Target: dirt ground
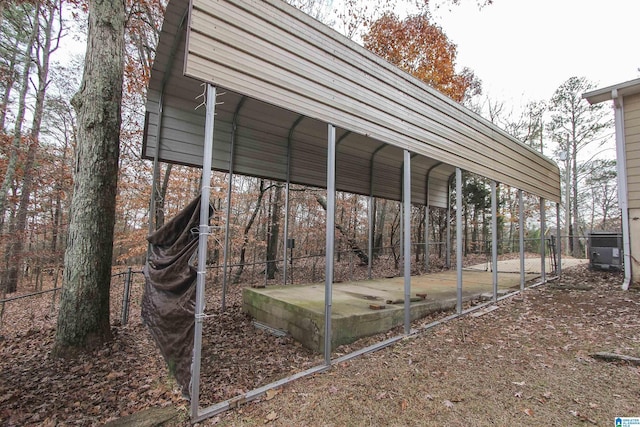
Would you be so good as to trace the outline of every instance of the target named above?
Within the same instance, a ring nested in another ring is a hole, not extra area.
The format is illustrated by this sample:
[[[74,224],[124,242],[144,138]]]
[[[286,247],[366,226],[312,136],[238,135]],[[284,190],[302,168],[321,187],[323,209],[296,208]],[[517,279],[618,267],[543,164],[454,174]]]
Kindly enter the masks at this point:
[[[288,384],[260,400],[209,419],[200,425],[245,426],[321,426],[412,425],[487,426],[612,425],[616,416],[640,416],[640,367],[624,362],[603,362],[590,356],[597,352],[610,352],[640,357],[640,291],[620,291],[620,273],[592,272],[580,266],[566,272],[562,279],[498,303],[497,309],[478,317],[468,316],[437,326],[382,350],[333,367],[330,371]],[[185,415],[176,425],[187,424],[187,404],[171,379],[146,329],[133,316],[129,325],[114,328],[114,341],[94,353],[69,362],[49,357],[55,331],[49,325],[16,332],[4,330],[0,342],[0,425],[97,425],[150,407],[175,406]],[[203,378],[203,405],[226,399],[266,383],[318,364],[318,358],[286,338],[276,338],[252,327],[250,320],[240,313],[238,297],[229,298],[230,311],[212,319],[212,325],[204,332],[209,351]],[[376,336],[337,351],[343,353],[385,338]],[[412,325],[417,328],[434,318]]]

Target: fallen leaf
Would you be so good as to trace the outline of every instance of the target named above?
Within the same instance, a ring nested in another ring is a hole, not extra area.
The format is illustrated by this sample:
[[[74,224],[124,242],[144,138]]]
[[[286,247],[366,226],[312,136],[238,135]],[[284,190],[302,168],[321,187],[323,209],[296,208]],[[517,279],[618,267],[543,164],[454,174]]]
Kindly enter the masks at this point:
[[[266,391],[265,396],[265,400],[268,401],[272,399],[281,392],[281,389],[270,389]]]
[[[401,410],[404,411],[408,408],[408,404],[407,400],[402,400],[401,405]]]
[[[543,393],[543,397],[547,398],[545,399],[550,399],[552,397],[552,393],[550,391],[546,391],[548,392]]]
[[[448,408],[452,408],[454,407],[454,403],[453,403],[449,400],[444,400],[442,403]]]
[[[376,400],[380,400],[386,397],[387,393],[388,392],[384,391],[379,393],[376,395]]]
[[[529,416],[533,416],[533,411],[529,408],[523,410],[524,413]]]
[[[278,417],[277,413],[274,411],[272,411],[266,416],[265,421],[264,423],[266,424],[273,421],[277,419]]]

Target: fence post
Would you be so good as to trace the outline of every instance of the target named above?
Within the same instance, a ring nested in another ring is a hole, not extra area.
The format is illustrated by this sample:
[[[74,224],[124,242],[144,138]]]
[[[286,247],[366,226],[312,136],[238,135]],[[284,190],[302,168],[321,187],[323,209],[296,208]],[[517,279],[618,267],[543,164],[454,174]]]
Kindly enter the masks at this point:
[[[56,267],[55,273],[54,286],[52,294],[52,298],[51,305],[50,313],[53,314],[55,310],[55,305],[56,295],[58,287],[57,285],[58,283],[59,267]]]
[[[126,325],[128,321],[129,309],[130,286],[132,269],[129,265],[125,279],[123,301],[122,305],[121,322],[122,325]]]

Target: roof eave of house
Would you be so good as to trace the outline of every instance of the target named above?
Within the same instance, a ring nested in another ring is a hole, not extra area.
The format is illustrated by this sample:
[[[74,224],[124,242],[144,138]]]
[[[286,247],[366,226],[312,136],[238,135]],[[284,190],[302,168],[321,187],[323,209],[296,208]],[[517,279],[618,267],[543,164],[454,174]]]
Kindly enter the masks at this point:
[[[640,93],[640,78],[636,79],[614,85],[588,92],[585,93],[581,96],[588,101],[591,105],[614,99],[613,96],[614,91],[617,91],[617,96],[626,96]]]

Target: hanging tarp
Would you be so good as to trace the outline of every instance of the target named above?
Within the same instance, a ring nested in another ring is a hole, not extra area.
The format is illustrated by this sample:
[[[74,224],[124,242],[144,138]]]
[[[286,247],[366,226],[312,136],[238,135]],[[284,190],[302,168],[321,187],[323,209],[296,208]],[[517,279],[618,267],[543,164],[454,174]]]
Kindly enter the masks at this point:
[[[191,368],[194,331],[195,294],[197,271],[196,266],[200,216],[200,195],[176,216],[147,238],[150,244],[148,261],[144,268],[145,280],[145,289],[142,301],[142,317],[156,342],[171,372],[175,377],[184,394],[188,396],[190,392]]]

